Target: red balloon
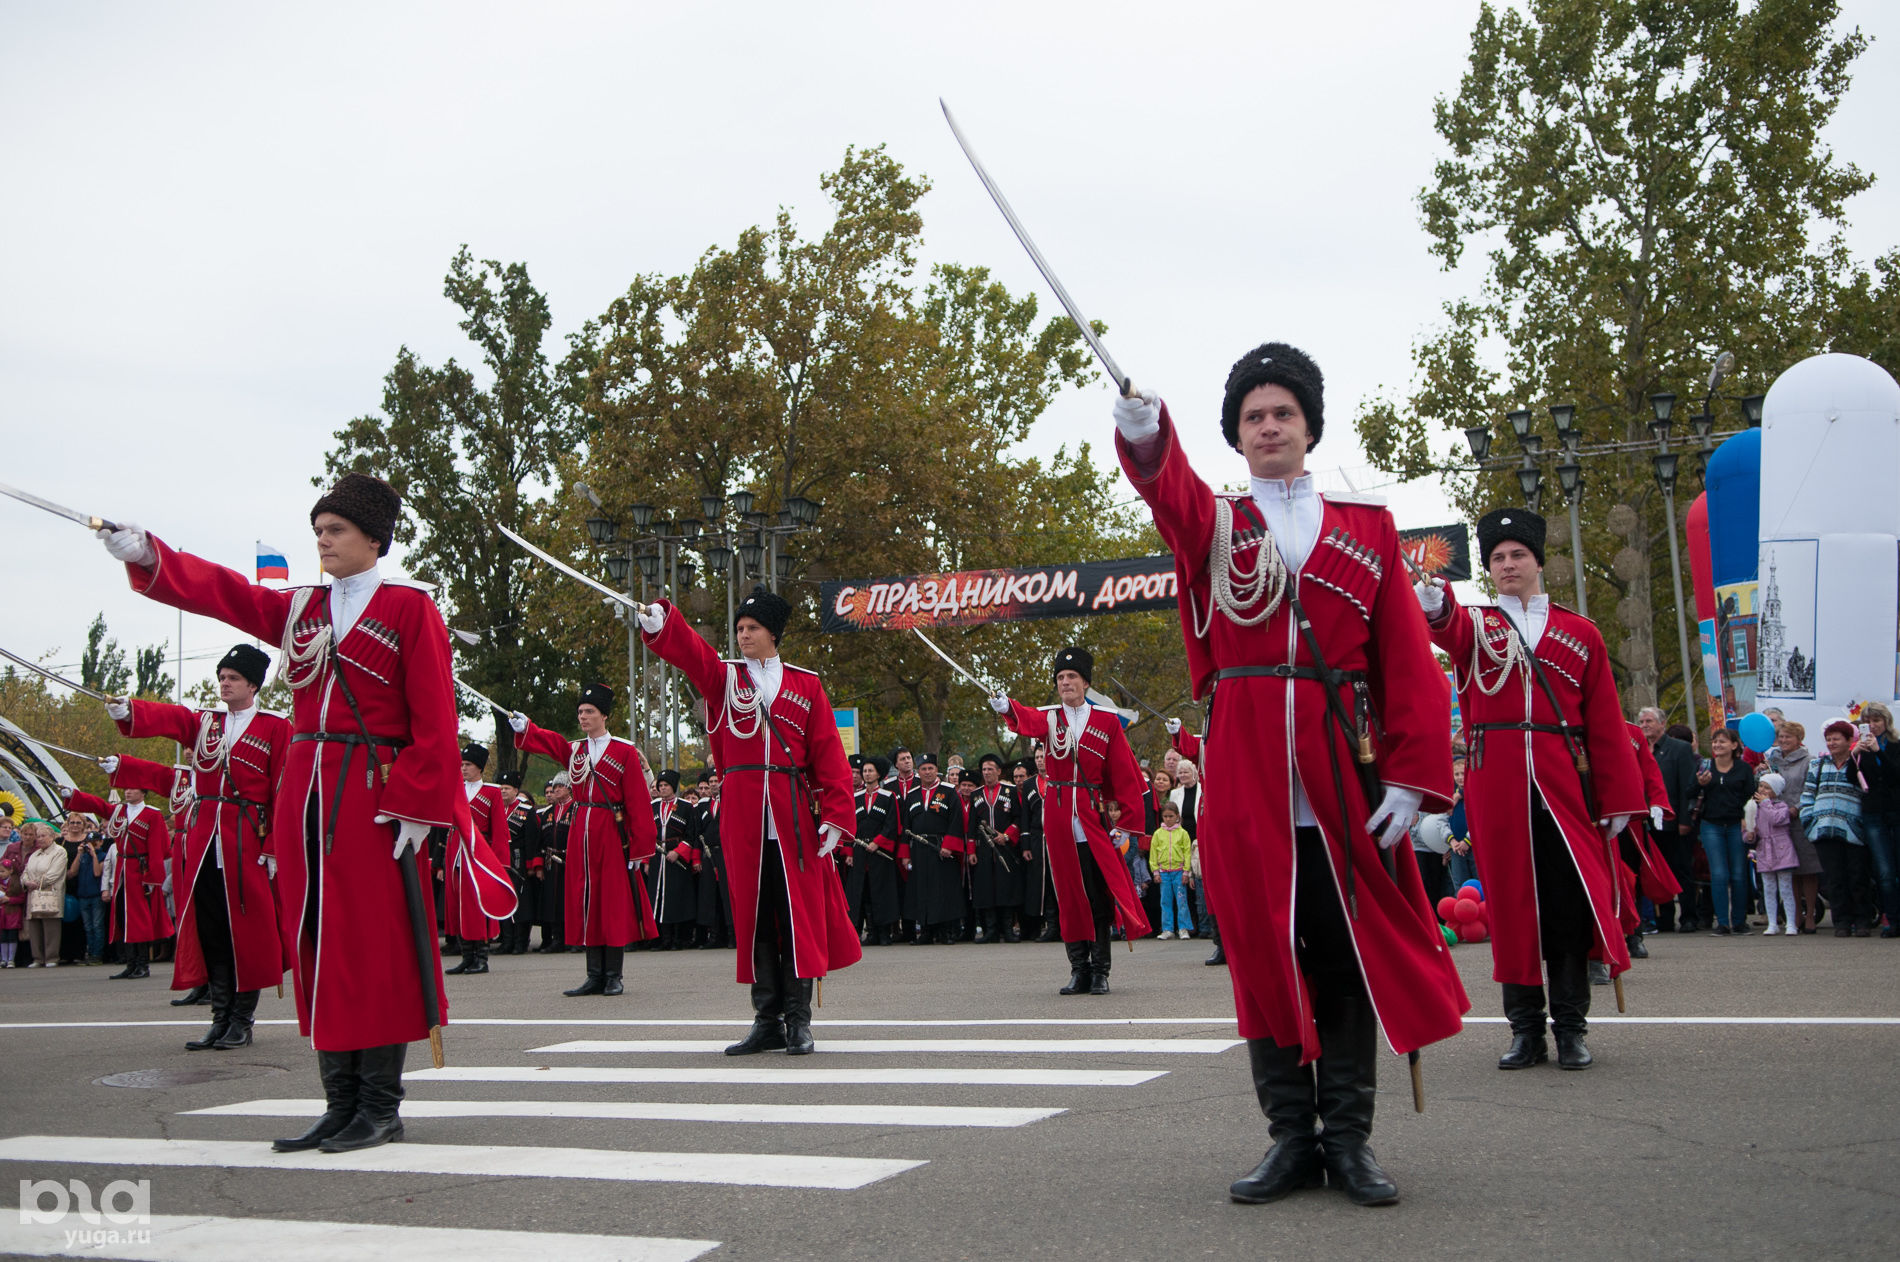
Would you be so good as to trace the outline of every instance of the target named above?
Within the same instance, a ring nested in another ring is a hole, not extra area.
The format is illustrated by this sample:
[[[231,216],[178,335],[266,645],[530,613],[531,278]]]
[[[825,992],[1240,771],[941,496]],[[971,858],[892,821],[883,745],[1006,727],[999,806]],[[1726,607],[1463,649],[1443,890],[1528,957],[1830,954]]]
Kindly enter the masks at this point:
[[[1485,933],[1483,927],[1474,923],[1466,922],[1459,925],[1456,931],[1461,942],[1470,943],[1475,943],[1483,940]]]
[[[1453,915],[1453,909],[1457,900],[1447,895],[1439,900],[1437,906],[1437,911],[1441,920],[1449,921]]]
[[[1453,915],[1456,920],[1462,923],[1470,923],[1478,920],[1481,915],[1479,905],[1476,901],[1468,899],[1458,899],[1455,904],[1453,910]]]
[[[1478,921],[1466,926],[1473,934],[1469,941],[1482,942],[1488,938],[1488,927],[1484,922]]]

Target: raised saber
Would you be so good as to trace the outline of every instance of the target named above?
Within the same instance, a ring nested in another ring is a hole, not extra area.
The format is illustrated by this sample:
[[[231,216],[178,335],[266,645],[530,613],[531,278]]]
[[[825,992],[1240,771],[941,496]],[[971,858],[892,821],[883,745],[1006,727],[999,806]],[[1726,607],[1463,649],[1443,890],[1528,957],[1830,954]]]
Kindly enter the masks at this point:
[[[1140,706],[1156,718],[1166,723],[1166,717],[1147,703],[1130,688],[1112,674],[1108,678]]]
[[[6,484],[0,482],[0,495],[4,495],[82,525],[95,532],[102,529],[116,531],[121,528],[117,523],[100,517],[81,513]]]
[[[505,715],[511,715],[517,712],[513,708],[502,705],[470,685],[458,675],[453,677],[456,683],[460,685],[464,690],[493,709]]]
[[[26,741],[44,748],[87,760],[96,764],[103,763],[104,758],[35,737],[22,731],[20,734]]]
[[[78,693],[103,702],[115,700],[107,695],[74,682],[57,673],[0,647],[0,656],[45,678],[62,685]]]
[[[984,691],[986,696],[996,695],[997,691],[993,683],[980,679],[960,664],[932,641],[921,629],[914,626],[910,628],[921,641],[965,679]]]
[[[996,205],[1069,316],[1123,397],[1134,398],[1137,392],[1131,380],[1121,369],[1100,341],[1089,322],[1045,259],[1004,195],[972,148],[947,104],[940,97],[940,104],[947,122],[963,152]]]
[[[534,556],[562,572],[636,612],[644,612],[650,607],[587,576],[533,544],[507,527],[497,523],[496,530]]]

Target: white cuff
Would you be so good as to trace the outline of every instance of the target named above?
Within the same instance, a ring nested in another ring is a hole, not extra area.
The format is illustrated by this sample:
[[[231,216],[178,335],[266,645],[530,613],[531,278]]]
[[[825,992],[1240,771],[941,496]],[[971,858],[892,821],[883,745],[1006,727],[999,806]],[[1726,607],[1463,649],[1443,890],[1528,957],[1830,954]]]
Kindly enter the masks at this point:
[[[662,630],[665,619],[665,607],[655,604],[649,604],[643,609],[636,611],[636,618],[643,631],[650,635],[657,634]]]

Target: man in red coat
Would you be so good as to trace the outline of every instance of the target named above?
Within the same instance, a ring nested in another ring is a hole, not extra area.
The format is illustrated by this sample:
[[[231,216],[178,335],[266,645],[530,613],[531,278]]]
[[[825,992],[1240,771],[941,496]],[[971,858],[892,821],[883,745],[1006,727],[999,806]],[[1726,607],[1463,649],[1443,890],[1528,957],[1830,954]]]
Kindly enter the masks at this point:
[[[1320,496],[1305,470],[1306,455],[1323,433],[1323,379],[1314,361],[1293,346],[1271,342],[1243,355],[1228,374],[1222,413],[1223,436],[1250,466],[1250,494],[1218,497],[1189,466],[1165,406],[1151,396],[1118,400],[1115,413],[1121,462],[1175,556],[1181,618],[1194,693],[1215,692],[1204,749],[1206,800],[1199,822],[1203,878],[1219,924],[1256,1090],[1276,1145],[1229,1193],[1239,1202],[1268,1202],[1325,1178],[1359,1204],[1389,1204],[1399,1194],[1370,1151],[1379,1028],[1395,1052],[1408,1052],[1458,1033],[1469,1005],[1426,899],[1406,830],[1420,810],[1448,811],[1452,794],[1448,693],[1404,574],[1396,528],[1386,509],[1350,496]]]
[[[582,737],[573,741],[530,723],[525,713],[509,717],[520,750],[541,754],[565,765],[569,780],[571,813],[566,845],[564,922],[567,943],[585,947],[587,974],[580,986],[562,992],[569,996],[624,994],[622,971],[626,946],[657,937],[658,931],[646,887],[634,870],[656,851],[644,763],[632,742],[609,734],[606,723],[616,701],[613,690],[597,682],[582,688],[576,714]]]
[[[170,937],[175,930],[163,896],[172,849],[171,834],[162,813],[146,804],[144,790],[118,778],[125,760],[110,756],[101,762],[123,799],[117,806],[86,792],[62,788],[66,809],[99,816],[112,851],[102,895],[108,907],[109,940],[124,947],[125,967],[109,980],[150,978],[149,957],[151,943]]]
[[[1681,888],[1655,840],[1665,827],[1672,827],[1673,817],[1662,772],[1642,727],[1634,722],[1625,724],[1641,775],[1647,814],[1633,818],[1619,840],[1625,901],[1623,924],[1627,949],[1632,960],[1649,958],[1643,939],[1644,923],[1639,898],[1655,903],[1666,903],[1681,894]]]
[[[214,1012],[211,1028],[203,1037],[186,1043],[189,1050],[248,1046],[260,990],[280,984],[289,960],[270,874],[272,806],[292,742],[292,723],[258,708],[257,695],[271,667],[268,655],[249,643],[239,643],[219,661],[215,674],[223,710],[201,710],[136,697],[106,705],[122,734],[133,739],[167,738],[187,751],[184,771],[138,758],[122,757],[114,782],[136,783],[145,791],[172,794],[180,822],[172,869],[177,934],[172,989],[202,990]]]
[[[1615,975],[1630,966],[1623,933],[1616,836],[1646,804],[1604,641],[1593,621],[1551,602],[1542,590],[1545,522],[1525,508],[1488,512],[1477,524],[1480,558],[1499,594],[1498,604],[1464,608],[1441,581],[1421,582],[1416,590],[1436,643],[1452,660],[1469,747],[1466,798],[1474,849],[1486,895],[1494,966],[1514,1038],[1498,1067],[1518,1070],[1546,1060],[1544,962],[1549,964],[1549,1015],[1562,1068],[1582,1070],[1593,1062],[1584,1040],[1590,1003],[1589,963],[1594,956]]]
[[[1126,941],[1145,936],[1150,928],[1127,866],[1110,837],[1106,814],[1108,802],[1117,802],[1123,819],[1140,821],[1146,781],[1126,739],[1119,716],[1094,708],[1085,695],[1092,680],[1093,656],[1087,649],[1069,646],[1055,655],[1053,679],[1060,705],[1034,710],[999,694],[990,703],[1012,731],[1045,744],[1048,786],[1043,798],[1043,835],[1051,880],[1057,896],[1059,929],[1073,972],[1058,994],[1110,994],[1110,923],[1119,921]]]
[[[126,564],[133,589],[168,605],[226,622],[251,636],[281,645],[283,673],[294,695],[294,734],[271,816],[280,922],[292,961],[299,1025],[316,1050],[328,1108],[309,1132],[273,1145],[280,1150],[350,1151],[401,1139],[402,1068],[408,1043],[430,1036],[423,987],[434,988],[436,1012],[447,1015],[434,933],[417,934],[405,892],[402,856],[424,847],[431,828],[454,826],[468,808],[456,786],[457,722],[447,626],[425,586],[384,579],[378,571],[400,517],[401,498],[380,479],[353,472],[318,500],[310,515],[322,566],[332,583],[277,590],[167,545],[134,526],[101,533],[110,555]],[[435,923],[426,881],[420,908],[425,928]]]
[[[508,876],[510,843],[508,812],[500,787],[482,781],[490,753],[486,747],[472,742],[461,749],[461,770],[470,831],[454,830],[446,837],[444,883],[444,933],[462,941],[462,962],[445,970],[446,975],[488,974],[489,943],[500,931],[500,923],[514,915],[517,898]]]
[[[856,821],[851,775],[830,702],[816,673],[783,663],[778,650],[791,607],[783,598],[759,586],[736,609],[734,626],[741,659],[726,662],[663,600],[639,615],[644,641],[663,659],[683,671],[706,701],[711,759],[723,774],[719,834],[725,850],[737,951],[737,981],[750,985],[755,1021],[748,1036],[725,1050],[729,1056],[782,1048],[793,1056],[816,1050],[810,1028],[813,980],[858,961],[863,954],[831,856],[837,845],[854,841]]]

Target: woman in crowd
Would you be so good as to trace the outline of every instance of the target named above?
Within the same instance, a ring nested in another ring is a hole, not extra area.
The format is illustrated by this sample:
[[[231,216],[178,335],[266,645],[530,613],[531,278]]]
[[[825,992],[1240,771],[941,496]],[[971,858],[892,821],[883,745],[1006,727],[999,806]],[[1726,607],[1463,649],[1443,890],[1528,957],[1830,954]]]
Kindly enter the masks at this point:
[[[1862,831],[1879,890],[1879,911],[1888,921],[1879,934],[1884,938],[1900,937],[1900,746],[1893,729],[1893,715],[1888,706],[1874,701],[1863,707],[1862,716],[1866,733],[1860,737],[1855,750],[1866,788],[1862,805]]]
[[[15,829],[11,815],[0,813],[0,968],[14,968],[17,944],[24,921],[25,894],[21,879],[25,856],[22,835]]]
[[[1862,801],[1861,774],[1852,750],[1856,737],[1855,726],[1843,719],[1829,723],[1824,733],[1828,756],[1812,761],[1799,807],[1801,821],[1821,857],[1829,904],[1833,912],[1836,937],[1869,936],[1869,914],[1861,890],[1868,874],[1868,860],[1862,832]]]
[[[1823,869],[1819,855],[1800,820],[1799,807],[1812,757],[1805,746],[1805,726],[1799,722],[1784,719],[1776,721],[1776,740],[1765,756],[1765,766],[1784,777],[1785,785],[1779,797],[1790,809],[1788,831],[1798,859],[1793,878],[1800,933],[1812,934],[1817,931],[1821,915],[1820,886]]]
[[[26,831],[31,845],[20,880],[26,894],[26,919],[27,939],[32,957],[32,966],[44,968],[57,959],[63,923],[66,879],[69,861],[54,829],[44,820],[29,820]]]
[[[1717,725],[1710,733],[1711,755],[1696,776],[1701,789],[1699,836],[1709,863],[1711,894],[1715,920],[1714,934],[1721,936],[1747,932],[1747,915],[1752,897],[1752,881],[1742,831],[1743,812],[1756,790],[1755,772],[1738,757],[1739,744],[1735,735],[1724,725]]]

